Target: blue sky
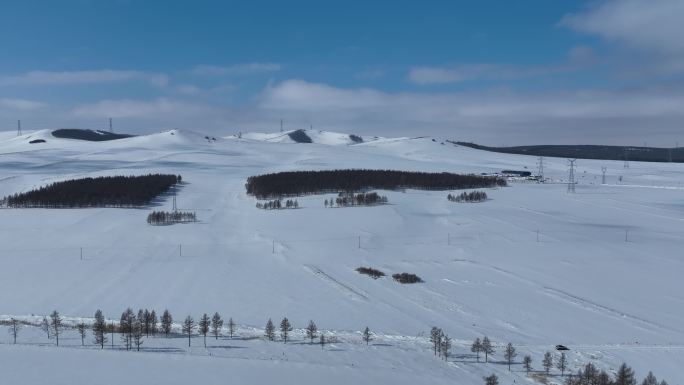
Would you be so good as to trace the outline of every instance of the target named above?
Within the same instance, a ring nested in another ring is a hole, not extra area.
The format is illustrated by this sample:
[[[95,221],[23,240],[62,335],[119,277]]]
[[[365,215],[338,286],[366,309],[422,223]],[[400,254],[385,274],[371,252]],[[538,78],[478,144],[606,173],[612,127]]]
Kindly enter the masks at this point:
[[[681,42],[684,2],[673,0],[609,0],[584,2],[567,0],[395,1],[126,1],[122,0],[38,1],[4,1],[0,21],[0,129],[11,129],[19,118],[29,128],[79,127],[100,129],[111,115],[120,131],[142,133],[177,127],[221,134],[257,130],[276,130],[282,117],[290,128],[313,126],[322,129],[391,136],[426,135],[483,142],[487,144],[575,143],[668,144],[680,139],[684,94],[684,47]]]

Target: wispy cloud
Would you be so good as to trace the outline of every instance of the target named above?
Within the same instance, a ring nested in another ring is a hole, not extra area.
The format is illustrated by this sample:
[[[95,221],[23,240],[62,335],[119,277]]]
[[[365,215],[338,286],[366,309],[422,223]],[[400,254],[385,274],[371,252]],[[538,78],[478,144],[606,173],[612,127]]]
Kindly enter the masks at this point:
[[[239,64],[228,66],[204,65],[196,65],[191,71],[194,75],[209,76],[241,75],[247,75],[251,74],[275,72],[280,71],[282,67],[280,64],[272,63],[264,63],[254,62],[252,63]]]
[[[425,66],[419,66],[410,69],[408,76],[409,82],[419,85],[445,84],[481,80],[508,80],[533,77],[572,72],[578,69],[577,63],[571,63],[554,66],[543,66],[521,67],[508,65],[484,63],[466,64],[445,67]]]
[[[0,77],[0,85],[9,86],[62,85],[74,85],[123,82],[136,80],[143,81],[155,86],[166,86],[169,81],[167,75],[163,74],[129,70],[114,70],[104,69],[102,70],[74,71],[31,71],[23,74]]]
[[[41,102],[30,100],[23,99],[5,98],[0,98],[0,108],[4,109],[22,111],[30,111],[42,108],[46,105]]]

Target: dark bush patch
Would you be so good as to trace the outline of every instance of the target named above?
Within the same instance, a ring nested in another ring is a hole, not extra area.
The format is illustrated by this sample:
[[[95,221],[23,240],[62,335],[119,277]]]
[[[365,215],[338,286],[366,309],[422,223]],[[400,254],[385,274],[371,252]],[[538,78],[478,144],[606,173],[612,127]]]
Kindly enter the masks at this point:
[[[59,129],[53,131],[52,134],[54,137],[68,139],[73,139],[89,141],[106,141],[134,137],[134,135],[120,134],[112,133],[107,131],[83,129]]]
[[[9,207],[34,207],[57,208],[92,207],[139,207],[149,204],[158,195],[167,191],[174,185],[181,182],[181,175],[150,174],[141,176],[112,176],[71,180],[54,183],[34,190],[5,197],[0,202],[5,204]]]
[[[300,129],[292,132],[288,133],[288,135],[291,139],[297,143],[311,143],[313,142],[311,138],[307,135],[305,131]]]
[[[43,143],[47,142],[43,139],[34,139],[36,140],[32,140],[28,143],[32,144]]]
[[[374,189],[396,190],[402,188],[408,188],[428,190],[446,190],[506,186],[505,179],[495,177],[475,175],[465,175],[449,173],[437,173],[415,172],[388,170],[349,170],[301,171],[282,172],[249,177],[246,184],[247,193],[261,199],[276,198],[284,196],[294,196],[319,193],[340,192],[356,192]]]
[[[351,140],[355,143],[361,143],[363,142],[363,138],[357,135],[351,134],[349,136],[350,140]]]
[[[414,274],[408,273],[396,273],[398,274],[393,274],[392,276],[394,280],[403,284],[417,283],[424,282],[421,278]]]
[[[373,279],[377,279],[386,276],[384,275],[386,274],[379,270],[369,267],[360,267],[356,269],[356,271],[362,274],[368,275],[372,277]]]
[[[155,225],[167,225],[177,223],[197,222],[196,213],[192,212],[184,212],[180,211],[170,212],[158,211],[154,211],[148,215],[147,220],[148,224]]]
[[[458,195],[454,195],[448,194],[447,199],[453,202],[482,202],[488,199],[486,192],[482,191],[473,191],[468,193],[464,192]]]

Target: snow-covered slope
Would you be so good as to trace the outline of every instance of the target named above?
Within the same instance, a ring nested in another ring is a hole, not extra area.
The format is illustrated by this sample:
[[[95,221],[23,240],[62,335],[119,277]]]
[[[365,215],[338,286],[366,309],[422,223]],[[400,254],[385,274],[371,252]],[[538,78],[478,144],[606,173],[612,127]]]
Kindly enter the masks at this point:
[[[684,286],[680,278],[684,263],[680,253],[684,235],[684,170],[680,164],[631,163],[579,160],[577,194],[566,194],[567,165],[565,159],[544,159],[548,185],[515,183],[509,187],[486,191],[491,200],[478,204],[456,204],[446,200],[447,192],[415,191],[387,191],[389,206],[325,209],[326,195],[299,197],[300,210],[265,211],[254,208],[256,200],[244,193],[247,176],[276,171],[359,168],[488,173],[504,169],[535,170],[537,158],[480,151],[422,138],[379,139],[345,147],[344,134],[320,133],[309,145],[286,145],[276,137],[252,134],[213,139],[202,134],[178,130],[106,142],[89,142],[52,138],[44,131],[26,134],[47,139],[45,144],[28,144],[28,138],[0,134],[0,197],[56,181],[82,176],[163,172],[181,174],[187,183],[177,194],[179,208],[196,211],[201,223],[170,226],[147,226],[147,209],[0,209],[0,314],[2,319],[48,313],[56,308],[68,317],[90,317],[98,307],[113,320],[127,307],[169,309],[176,319],[217,311],[241,324],[244,340],[212,342],[212,348],[184,348],[182,340],[149,339],[146,353],[133,360],[128,352],[103,353],[70,349],[63,355],[50,348],[0,345],[0,360],[17,369],[27,357],[61,366],[86,359],[98,368],[112,362],[173,373],[206,369],[215,380],[245,363],[261,376],[279,372],[299,383],[319,383],[306,373],[337,373],[344,383],[421,382],[407,373],[423,373],[428,383],[481,383],[482,376],[496,372],[504,383],[527,381],[518,363],[510,373],[503,362],[500,345],[493,364],[476,363],[466,344],[486,334],[498,344],[513,342],[520,355],[532,354],[538,369],[542,353],[559,343],[568,345],[571,372],[590,361],[608,370],[627,360],[642,378],[649,369],[672,384],[683,382],[678,363],[684,362]],[[287,346],[252,339],[270,316],[276,322],[286,315],[300,330],[311,320],[341,339],[324,357],[317,348],[301,344]],[[457,341],[447,364],[433,356],[426,338],[431,326],[439,326]],[[374,280],[353,271],[360,266],[372,266],[387,273],[414,272],[426,282],[403,286],[387,278]],[[19,340],[32,345],[49,343],[37,330],[25,330]],[[358,332],[368,325],[378,335],[369,348],[361,344]],[[184,354],[165,367],[162,350]],[[79,382],[72,372],[64,372],[62,383]],[[607,185],[601,185],[601,166],[608,166]],[[81,345],[73,331],[66,345]],[[2,331],[0,341],[8,344],[10,335]]]
[[[378,140],[380,137],[368,136],[364,136],[319,130],[308,129],[304,130],[295,130],[273,133],[245,133],[241,134],[241,138],[250,140],[274,142],[279,143],[298,143],[289,135],[297,132],[301,132],[311,139],[312,143],[328,145],[349,145]],[[231,136],[228,138],[233,138],[236,136]]]

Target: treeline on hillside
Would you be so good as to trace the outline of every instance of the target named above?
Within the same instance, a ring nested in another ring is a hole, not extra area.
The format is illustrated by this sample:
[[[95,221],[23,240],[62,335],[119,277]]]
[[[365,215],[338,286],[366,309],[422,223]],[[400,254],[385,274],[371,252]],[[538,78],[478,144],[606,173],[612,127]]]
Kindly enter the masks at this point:
[[[58,182],[33,190],[4,197],[1,202],[9,207],[33,207],[56,208],[93,207],[137,207],[147,205],[156,197],[182,181],[181,175],[159,174],[149,174],[140,176],[110,176],[70,180]]]
[[[52,132],[53,136],[58,138],[71,139],[90,141],[108,141],[133,137],[136,135],[120,134],[100,130],[80,129],[57,129]]]
[[[537,145],[505,147],[491,147],[468,142],[449,142],[472,148],[494,152],[537,156],[586,159],[623,160],[654,162],[684,162],[684,147],[664,148],[628,146],[586,145]]]
[[[430,190],[446,190],[506,186],[506,181],[502,178],[487,176],[454,174],[445,172],[441,173],[414,172],[390,170],[379,170],[348,169],[344,170],[306,171],[298,171],[282,172],[249,177],[246,184],[247,193],[262,199],[286,196],[293,196],[340,191],[353,192],[371,189],[378,189],[393,190],[403,188]]]

